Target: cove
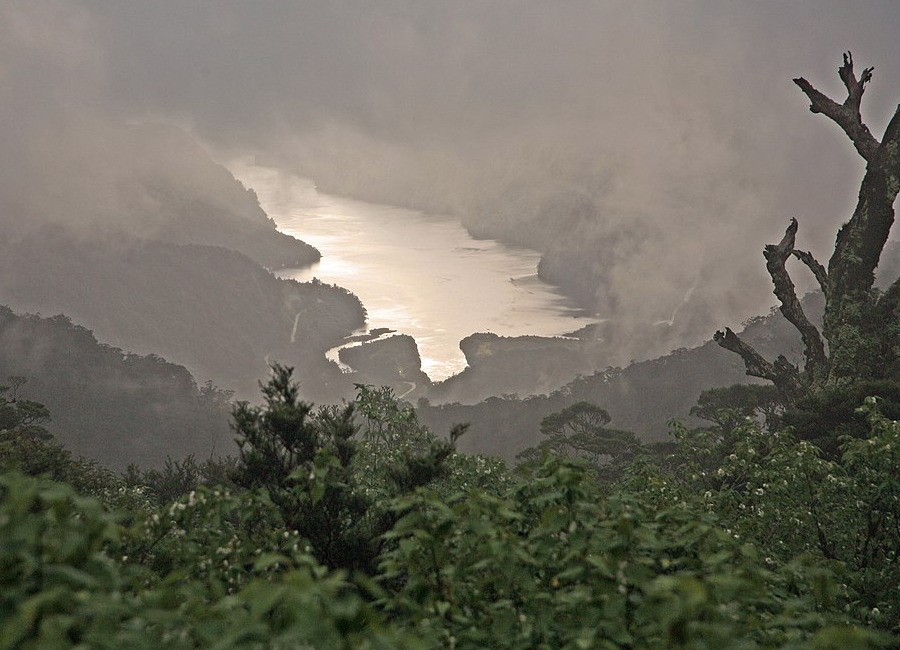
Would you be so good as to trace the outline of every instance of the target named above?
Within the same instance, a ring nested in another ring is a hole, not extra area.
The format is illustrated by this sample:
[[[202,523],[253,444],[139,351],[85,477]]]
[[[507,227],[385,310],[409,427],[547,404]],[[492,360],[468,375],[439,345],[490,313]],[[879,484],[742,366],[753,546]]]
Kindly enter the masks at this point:
[[[458,342],[474,332],[489,332],[503,336],[559,336],[599,321],[578,308],[555,287],[537,278],[538,252],[505,245],[493,240],[474,239],[456,219],[392,206],[375,204],[319,192],[311,181],[278,169],[235,163],[228,167],[245,186],[256,191],[261,206],[282,231],[315,246],[323,254],[320,262],[305,269],[282,269],[277,275],[303,282],[315,279],[342,286],[356,294],[367,309],[369,330],[388,328],[415,338],[424,371],[433,381],[441,381],[465,369],[466,361]]]

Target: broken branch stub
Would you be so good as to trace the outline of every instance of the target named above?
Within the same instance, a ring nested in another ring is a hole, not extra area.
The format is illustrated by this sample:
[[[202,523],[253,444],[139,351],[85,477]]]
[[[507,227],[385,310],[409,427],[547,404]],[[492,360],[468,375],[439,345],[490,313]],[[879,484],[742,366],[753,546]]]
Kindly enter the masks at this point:
[[[816,89],[803,76],[793,80],[807,96],[811,103],[810,112],[824,114],[838,124],[846,133],[862,157],[867,161],[871,161],[880,144],[861,120],[860,106],[866,83],[871,79],[873,68],[866,68],[858,81],[853,70],[852,54],[848,51],[844,56],[844,64],[839,69],[839,74],[849,94],[843,103],[839,104]]]

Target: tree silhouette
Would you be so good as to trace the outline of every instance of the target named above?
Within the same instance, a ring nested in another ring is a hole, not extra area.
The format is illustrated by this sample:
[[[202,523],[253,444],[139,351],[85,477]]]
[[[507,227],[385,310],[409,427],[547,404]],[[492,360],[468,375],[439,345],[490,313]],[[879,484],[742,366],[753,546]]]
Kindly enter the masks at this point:
[[[866,84],[871,80],[873,68],[865,68],[860,77],[856,78],[852,56],[848,51],[838,72],[847,90],[847,97],[841,105],[818,91],[804,77],[793,80],[811,101],[810,111],[827,116],[842,128],[867,164],[856,207],[851,218],[838,232],[834,251],[826,268],[808,252],[795,248],[798,221],[792,218],[781,242],[765,246],[764,256],[781,312],[800,333],[803,341],[805,362],[802,370],[781,355],[771,363],[728,328],[715,334],[715,340],[721,346],[740,355],[745,363],[747,374],[772,381],[786,402],[792,403],[804,395],[821,387],[847,385],[860,380],[875,380],[896,376],[900,361],[900,277],[883,292],[874,288],[874,273],[894,220],[893,204],[900,189],[900,105],[889,123],[879,143],[861,119],[860,105]],[[816,278],[825,298],[824,326],[821,334],[804,312],[785,264],[791,255],[803,262]]]
[[[615,473],[608,470],[618,462],[632,458],[640,444],[633,432],[609,428],[605,426],[612,420],[607,411],[596,405],[582,401],[544,417],[540,425],[541,433],[546,437],[537,446],[525,449],[515,457],[526,471],[538,465],[544,455],[548,453],[559,457],[578,458],[589,461],[606,478]]]

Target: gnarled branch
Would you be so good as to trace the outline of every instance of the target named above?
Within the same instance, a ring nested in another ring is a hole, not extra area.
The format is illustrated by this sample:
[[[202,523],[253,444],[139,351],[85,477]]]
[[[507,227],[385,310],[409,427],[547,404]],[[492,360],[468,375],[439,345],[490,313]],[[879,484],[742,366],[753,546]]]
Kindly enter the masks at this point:
[[[794,246],[798,223],[796,219],[792,219],[781,242],[776,245],[766,245],[763,253],[766,260],[766,265],[774,285],[774,292],[780,303],[780,310],[785,317],[800,333],[805,347],[804,351],[806,372],[812,374],[824,369],[826,365],[826,358],[823,341],[817,329],[808,319],[796,294],[795,287],[785,267],[786,261],[794,251]]]
[[[754,348],[743,341],[728,327],[723,331],[717,331],[714,336],[714,340],[718,345],[739,355],[744,361],[748,375],[765,379],[775,382],[778,377],[778,373],[774,365],[759,354]]]
[[[823,293],[827,298],[828,290],[828,279],[827,272],[824,266],[816,260],[810,252],[795,249],[791,252],[795,257],[804,263],[808,267],[815,277]]]
[[[867,82],[872,78],[873,67],[864,69],[862,76],[857,80],[853,68],[852,54],[848,52],[843,55],[844,64],[839,68],[839,75],[848,91],[848,95],[843,104],[839,104],[816,89],[803,76],[793,80],[807,96],[811,103],[810,108],[811,112],[824,114],[838,124],[850,138],[860,155],[867,161],[871,161],[880,144],[862,121],[860,110],[861,99]]]
[[[828,375],[835,377],[854,375],[859,369],[873,367],[880,363],[871,345],[865,344],[863,333],[869,330],[872,315],[869,311],[874,274],[894,220],[893,204],[900,188],[900,106],[885,130],[880,144],[862,123],[859,108],[865,86],[872,76],[872,68],[865,69],[858,80],[854,74],[852,57],[847,53],[838,72],[849,94],[842,105],[838,105],[817,91],[803,79],[794,80],[812,101],[811,111],[824,113],[841,126],[867,161],[866,172],[860,187],[858,203],[851,218],[838,232],[834,252],[829,262],[827,275],[828,285],[824,317],[824,335],[828,342],[832,356]]]
[[[714,336],[716,343],[723,348],[739,355],[744,362],[747,375],[761,378],[771,381],[783,396],[790,398],[797,394],[799,386],[799,374],[797,368],[787,360],[784,356],[780,356],[775,363],[769,362],[751,346],[739,338],[729,327],[722,331],[717,331]]]

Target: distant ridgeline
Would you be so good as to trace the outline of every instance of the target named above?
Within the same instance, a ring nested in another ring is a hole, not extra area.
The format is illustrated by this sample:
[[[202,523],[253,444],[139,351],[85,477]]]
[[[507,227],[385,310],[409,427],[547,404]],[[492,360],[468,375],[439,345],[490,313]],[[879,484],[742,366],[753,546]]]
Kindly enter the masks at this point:
[[[276,278],[267,269],[307,265],[320,259],[317,249],[279,232],[260,207],[253,192],[246,189],[184,133],[170,126],[144,126],[114,129],[104,136],[109,149],[102,155],[62,163],[43,174],[50,191],[0,199],[0,301],[20,312],[66,315],[94,332],[100,340],[138,354],[157,354],[185,366],[202,381],[208,379],[245,397],[257,396],[257,381],[267,376],[269,360],[297,366],[305,397],[319,402],[352,395],[353,386],[323,353],[365,323],[365,312],[359,300],[344,289],[318,283],[301,284]]]
[[[94,331],[99,339],[126,350],[144,354],[158,354],[188,367],[201,381],[209,378],[245,397],[255,394],[257,380],[267,377],[267,359],[302,367],[300,378],[309,397],[318,401],[340,391],[333,383],[342,379],[339,369],[325,360],[324,352],[364,323],[364,311],[358,299],[343,289],[316,283],[302,284],[277,278],[243,254],[218,247],[129,240],[118,245],[86,240],[74,240],[50,231],[27,237],[0,259],[0,299],[18,310],[36,313],[63,313]]]
[[[71,449],[117,467],[133,460],[150,466],[172,456],[223,451],[229,440],[224,394],[212,387],[198,388],[191,376],[226,388],[242,398],[257,398],[257,381],[267,377],[270,361],[294,367],[304,401],[335,403],[354,394],[353,382],[392,383],[398,394],[424,395],[435,403],[456,400],[480,403],[437,406],[420,400],[421,419],[436,431],[446,431],[454,422],[472,422],[472,430],[462,441],[463,449],[512,457],[538,440],[540,419],[581,400],[597,404],[612,415],[612,425],[650,439],[663,437],[668,417],[686,417],[703,389],[747,382],[740,359],[711,343],[649,361],[587,374],[602,365],[585,363],[591,343],[521,337],[514,341],[476,334],[461,344],[473,368],[443,385],[432,385],[419,369],[420,358],[408,338],[397,337],[342,351],[357,373],[347,376],[324,355],[365,324],[365,310],[357,297],[340,287],[278,279],[266,269],[306,265],[320,258],[317,250],[280,232],[260,208],[255,196],[181,131],[170,127],[124,127],[106,139],[104,154],[60,162],[43,173],[46,191],[0,196],[0,303],[11,306],[3,310],[0,382],[10,374],[26,377],[26,398],[47,404],[54,419],[51,429]],[[779,314],[753,322],[744,335],[763,354],[802,348]],[[541,391],[551,394],[529,398],[484,396]],[[50,319],[17,316],[11,311],[67,315]],[[896,265],[899,255],[886,249],[882,266]]]
[[[120,349],[99,343],[90,331],[74,324],[65,316],[46,317],[17,315],[8,307],[0,306],[0,384],[5,384],[8,377],[22,377],[27,381],[19,390],[20,396],[48,406],[52,420],[46,427],[63,445],[75,453],[96,459],[106,466],[122,470],[130,462],[149,467],[162,465],[168,455],[178,460],[190,453],[202,458],[234,452],[229,420],[231,394],[208,383],[200,388],[186,369],[154,355],[144,356],[123,353]]]
[[[460,448],[466,452],[497,455],[511,461],[517,452],[541,441],[540,422],[544,417],[581,401],[597,404],[610,413],[612,427],[634,431],[644,442],[667,438],[668,422],[672,417],[691,421],[690,412],[703,390],[735,384],[760,382],[746,376],[741,360],[710,341],[696,348],[676,350],[660,358],[631,364],[624,368],[610,368],[577,378],[547,395],[490,397],[475,404],[454,403],[437,405],[421,399],[418,405],[420,419],[434,431],[441,431],[454,422],[470,422],[469,432],[460,440]],[[742,335],[765,353],[777,350],[799,350],[799,337],[780,313],[774,313],[748,321]],[[804,298],[805,307],[810,316],[820,317],[822,306],[821,294],[815,293]]]

